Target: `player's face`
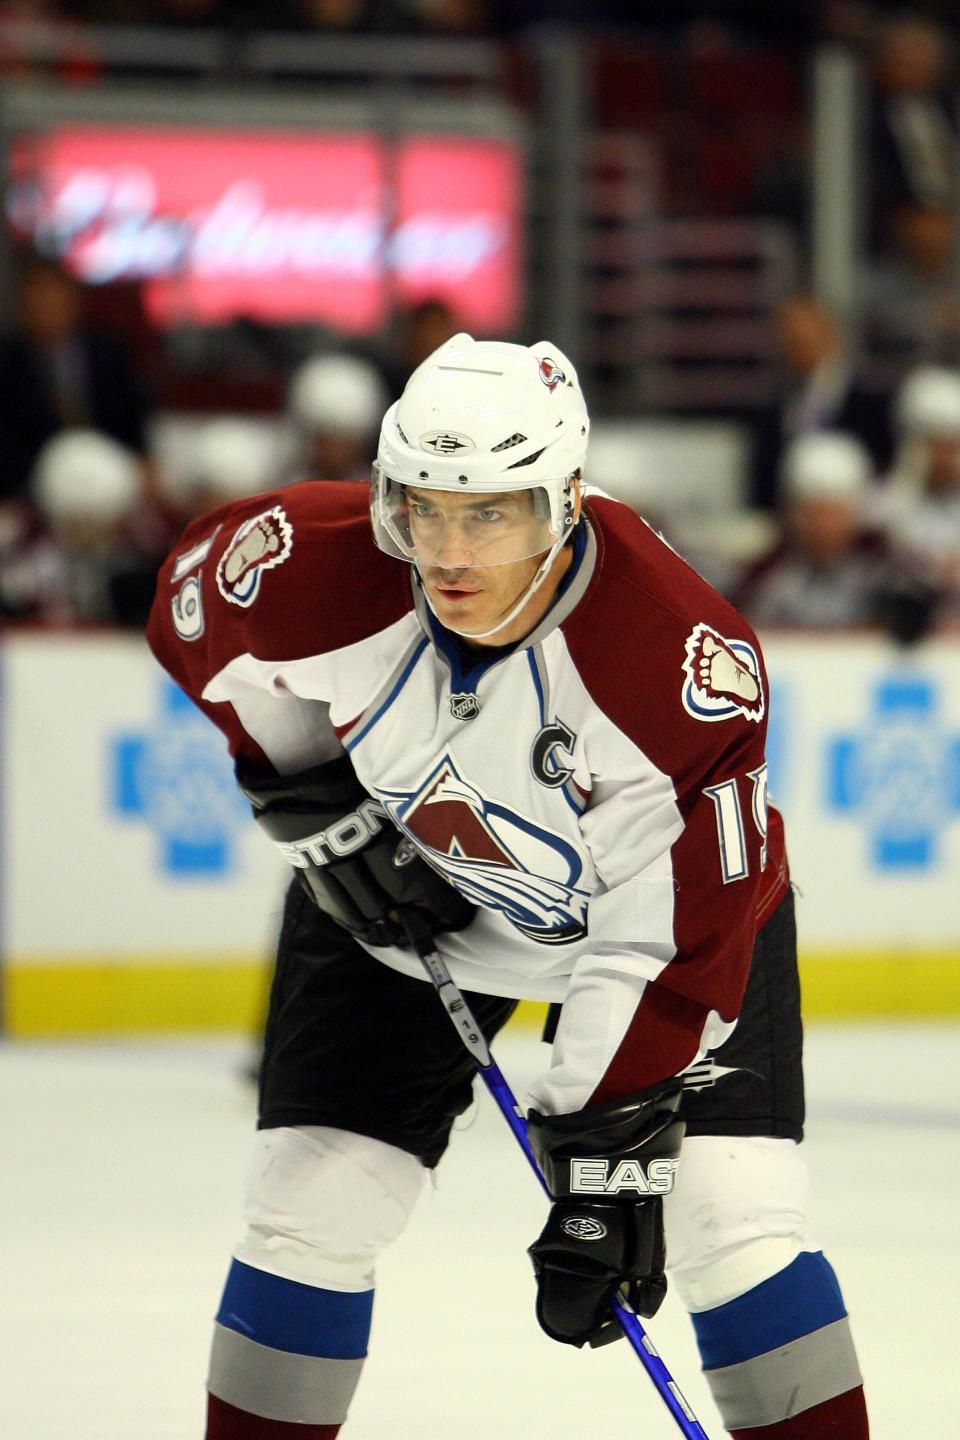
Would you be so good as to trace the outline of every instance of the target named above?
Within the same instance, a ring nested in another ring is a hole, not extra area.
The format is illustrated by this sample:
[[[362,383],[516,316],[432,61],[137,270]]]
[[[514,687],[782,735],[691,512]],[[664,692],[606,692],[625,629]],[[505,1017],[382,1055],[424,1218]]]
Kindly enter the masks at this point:
[[[529,491],[464,495],[448,492],[420,490],[407,486],[406,493],[410,532],[417,554],[418,569],[431,606],[440,621],[465,637],[476,635],[478,644],[505,645],[524,637],[544,614],[571,559],[569,549],[559,553],[547,579],[513,621],[487,640],[481,638],[507,616],[532,581],[550,546],[517,560],[506,558],[524,551],[523,535],[539,532],[543,522],[535,515],[533,497]]]
[[[858,506],[845,500],[826,498],[809,498],[791,506],[790,520],[793,536],[800,549],[814,562],[835,563],[853,551],[862,530],[862,523]]]
[[[953,436],[932,436],[926,440],[926,484],[929,491],[939,493],[956,489],[960,483],[960,445]]]

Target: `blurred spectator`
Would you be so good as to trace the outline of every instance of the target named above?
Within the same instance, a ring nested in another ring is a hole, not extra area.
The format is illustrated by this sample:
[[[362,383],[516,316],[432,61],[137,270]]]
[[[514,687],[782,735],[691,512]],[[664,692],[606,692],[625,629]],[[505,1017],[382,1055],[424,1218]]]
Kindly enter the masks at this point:
[[[411,7],[415,13],[421,30],[435,35],[478,36],[489,34],[494,29],[495,18],[490,0],[411,0]]]
[[[854,436],[837,431],[826,431],[793,439],[783,455],[780,477],[783,495],[784,533],[781,542],[747,575],[736,601],[754,625],[784,625],[823,628],[857,626],[875,621],[886,578],[882,543],[869,526],[869,506],[873,469],[868,451]]]
[[[754,217],[777,221],[789,227],[800,249],[805,252],[810,242],[811,195],[810,176],[810,138],[806,116],[784,116],[779,126],[769,137],[769,152],[758,170],[747,200],[747,212]]]
[[[295,435],[294,479],[369,481],[381,422],[389,401],[379,373],[370,362],[345,354],[332,354],[311,358],[294,376],[289,390],[288,411]]]
[[[875,7],[866,0],[821,0],[819,7],[819,24],[820,40],[829,43],[841,44],[866,54],[872,41],[876,22]]]
[[[262,22],[262,28],[292,28],[318,32],[351,34],[374,33],[399,33],[414,28],[409,6],[401,0],[286,0],[285,4],[275,7],[269,20]]]
[[[145,622],[154,588],[156,568],[170,535],[156,536],[156,521],[146,501],[142,465],[136,456],[112,438],[92,430],[75,429],[62,432],[41,449],[30,479],[33,506],[45,526],[6,558],[0,582],[0,603],[6,616],[48,624],[115,624],[141,627]]]
[[[875,240],[883,245],[886,217],[906,201],[913,200],[930,207],[953,206],[957,196],[957,130],[949,97],[952,65],[948,40],[939,26],[915,13],[906,13],[880,26],[875,57],[876,94],[873,105],[871,143],[872,226]]]
[[[22,80],[53,77],[68,84],[84,84],[99,77],[101,69],[82,27],[66,17],[69,11],[54,0],[0,0],[0,76]]]
[[[939,596],[941,614],[953,617],[960,613],[960,371],[925,366],[909,375],[898,393],[895,410],[899,439],[897,456],[878,505],[878,514],[892,543],[905,555],[915,576]]]
[[[237,416],[222,416],[203,424],[190,461],[178,477],[164,476],[163,491],[176,510],[179,522],[183,524],[222,504],[271,489],[281,483],[282,458],[275,434],[263,422]]]
[[[783,447],[796,437],[830,428],[852,433],[868,448],[876,470],[884,469],[890,460],[891,444],[887,400],[881,395],[868,389],[829,309],[812,295],[799,293],[786,301],[776,314],[776,341],[781,363],[781,379],[772,403],[754,417],[751,492],[752,504],[773,509],[777,501],[777,477]]]
[[[231,10],[235,8],[231,0],[151,0],[150,17],[153,23],[182,27],[214,28],[229,25],[231,20]]]
[[[395,322],[393,343],[383,367],[391,400],[399,396],[413,371],[436,349],[457,333],[459,327],[457,318],[447,302],[437,297],[427,297],[399,311]]]
[[[479,36],[489,34],[495,21],[491,0],[284,0],[263,23],[263,28],[286,28],[290,26],[317,31],[349,33],[394,33],[425,32],[430,34]]]
[[[956,364],[960,358],[960,297],[957,290],[957,217],[952,207],[930,205],[911,200],[900,205],[891,220],[892,254],[876,262],[867,273],[862,305],[866,345],[871,361],[871,374],[891,388],[907,370],[922,363]]]
[[[85,322],[83,296],[77,282],[54,262],[33,257],[20,275],[18,296],[19,318],[17,326],[0,340],[0,450],[5,458],[0,484],[0,499],[22,493],[41,446],[64,427],[90,427],[101,430],[140,455],[146,452],[146,427],[150,411],[146,391],[124,342],[115,334],[89,327]]]
[[[282,9],[283,0],[73,0],[68,9],[76,17],[95,24],[157,25],[169,28],[239,30],[278,28],[273,17]]]

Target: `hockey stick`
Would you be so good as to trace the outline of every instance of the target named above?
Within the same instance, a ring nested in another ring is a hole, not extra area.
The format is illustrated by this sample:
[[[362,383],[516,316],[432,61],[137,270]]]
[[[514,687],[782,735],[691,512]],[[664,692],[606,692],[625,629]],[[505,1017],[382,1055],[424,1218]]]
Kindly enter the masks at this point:
[[[462,1042],[471,1055],[487,1089],[507,1122],[545,1194],[552,1200],[529,1141],[524,1117],[510,1086],[493,1057],[481,1030],[428,935],[415,933],[419,928],[404,921],[409,937],[438,995]],[[618,1295],[610,1304],[616,1319],[682,1434],[690,1440],[710,1440],[645,1331],[636,1312]]]

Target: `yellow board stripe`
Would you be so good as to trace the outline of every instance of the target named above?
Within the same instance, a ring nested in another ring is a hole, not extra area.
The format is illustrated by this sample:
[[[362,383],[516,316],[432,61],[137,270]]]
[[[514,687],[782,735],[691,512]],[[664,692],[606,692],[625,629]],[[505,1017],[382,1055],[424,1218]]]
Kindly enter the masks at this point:
[[[55,957],[7,965],[0,974],[3,1026],[6,1034],[25,1038],[116,1033],[254,1032],[264,1018],[269,974],[260,959],[207,957],[201,961],[172,963],[137,954],[108,963]],[[875,951],[807,953],[801,960],[804,1013],[807,1019],[918,1018],[960,1015],[960,950],[926,950],[896,953]],[[546,1005],[525,1001],[512,1023],[531,1028],[542,1026]]]
[[[803,1014],[807,1018],[918,1018],[960,1015],[960,952],[953,950],[919,950],[809,953],[800,957]]]
[[[262,960],[232,958],[228,963],[198,962],[157,962],[137,956],[116,963],[60,961],[9,966],[2,974],[2,1013],[5,1033],[25,1037],[118,1033],[253,1032],[264,1016],[269,977]]]

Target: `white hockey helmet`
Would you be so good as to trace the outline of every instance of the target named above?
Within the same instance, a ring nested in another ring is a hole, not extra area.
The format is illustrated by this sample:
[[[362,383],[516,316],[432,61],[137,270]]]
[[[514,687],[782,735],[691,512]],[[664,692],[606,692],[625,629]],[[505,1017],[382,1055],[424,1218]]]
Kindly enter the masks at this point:
[[[840,431],[820,431],[799,436],[788,445],[783,455],[780,469],[782,485],[787,498],[791,500],[834,500],[857,505],[867,494],[873,470],[870,454],[856,436]]]
[[[919,438],[939,437],[960,439],[960,372],[943,367],[926,366],[914,370],[904,381],[897,395],[895,409],[898,428],[904,433]]]
[[[194,485],[223,500],[243,498],[270,487],[274,477],[276,441],[259,422],[238,416],[221,416],[207,423],[198,437],[191,476]]]
[[[375,433],[388,402],[386,387],[375,367],[364,359],[344,354],[330,354],[312,357],[294,374],[289,393],[289,414],[298,428],[308,434],[330,431],[363,439]]]
[[[31,487],[35,503],[53,527],[79,521],[109,526],[132,512],[141,498],[141,470],[136,456],[112,437],[94,430],[72,429],[62,432],[47,442],[38,455],[31,477]]]
[[[439,533],[451,515],[450,506],[434,507],[425,492],[446,491],[464,497],[455,515],[462,543],[458,566],[505,564],[547,552],[550,559],[569,535],[573,522],[573,482],[584,467],[590,421],[574,367],[556,346],[543,340],[530,347],[506,342],[478,340],[463,332],[451,338],[415,369],[401,396],[384,417],[373,475],[372,516],[377,544],[389,554],[420,564],[439,563]],[[476,498],[528,492],[531,502],[501,507],[481,506]],[[411,506],[405,488],[413,486],[419,497]]]

